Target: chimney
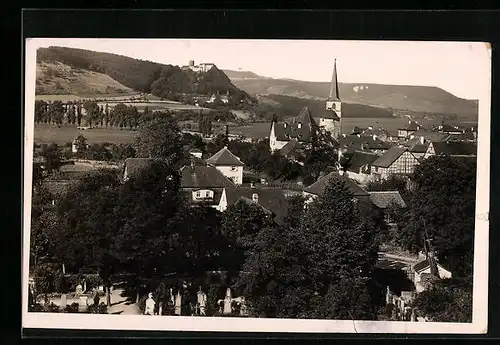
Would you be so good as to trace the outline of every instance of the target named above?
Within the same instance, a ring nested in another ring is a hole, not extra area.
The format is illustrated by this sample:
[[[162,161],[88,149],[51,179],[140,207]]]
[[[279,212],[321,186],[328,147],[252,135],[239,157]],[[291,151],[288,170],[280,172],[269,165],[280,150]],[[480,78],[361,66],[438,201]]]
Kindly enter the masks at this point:
[[[253,193],[252,196],[252,201],[258,203],[259,199],[258,195],[257,193]]]

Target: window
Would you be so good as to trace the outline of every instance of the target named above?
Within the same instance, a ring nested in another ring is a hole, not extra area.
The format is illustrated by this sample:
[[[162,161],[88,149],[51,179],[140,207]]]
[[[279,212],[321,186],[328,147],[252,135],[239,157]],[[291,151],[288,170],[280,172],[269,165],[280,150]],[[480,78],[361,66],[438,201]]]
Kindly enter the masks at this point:
[[[201,191],[197,191],[196,193],[196,197],[199,198],[201,197]]]
[[[206,191],[205,193],[205,197],[208,198],[210,197],[210,191]]]
[[[237,167],[235,166],[231,166],[230,170],[232,171],[236,171],[237,169]]]
[[[298,123],[298,128],[300,129],[302,126],[301,122]]]

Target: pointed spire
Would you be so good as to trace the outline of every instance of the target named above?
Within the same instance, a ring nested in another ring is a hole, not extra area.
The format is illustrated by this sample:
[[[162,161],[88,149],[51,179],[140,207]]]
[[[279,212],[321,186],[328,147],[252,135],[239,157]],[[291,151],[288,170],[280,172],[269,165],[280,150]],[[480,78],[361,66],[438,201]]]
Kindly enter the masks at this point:
[[[331,100],[340,101],[339,94],[338,82],[337,77],[336,60],[335,58],[334,63],[333,73],[332,75],[330,91],[329,96],[329,100]]]

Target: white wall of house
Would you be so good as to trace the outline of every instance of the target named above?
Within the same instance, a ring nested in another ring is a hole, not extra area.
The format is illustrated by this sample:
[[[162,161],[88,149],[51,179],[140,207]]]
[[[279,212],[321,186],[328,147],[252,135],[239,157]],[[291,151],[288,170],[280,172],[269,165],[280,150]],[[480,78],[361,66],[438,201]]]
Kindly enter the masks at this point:
[[[435,155],[435,151],[432,143],[430,143],[428,148],[425,154],[424,155],[424,159],[426,159],[430,157],[431,156]]]
[[[282,147],[286,145],[288,141],[283,141],[277,140],[274,129],[275,123],[272,124],[269,140],[271,153],[281,149]]]
[[[419,163],[416,157],[410,152],[406,151],[388,167],[382,167],[372,166],[371,171],[373,180],[382,179],[387,179],[390,175],[409,174],[413,173],[414,169]]]
[[[337,138],[340,136],[340,121],[337,121],[333,119],[321,118],[320,118],[319,122],[319,126],[324,128],[325,130],[330,132],[332,136],[332,137]]]
[[[216,166],[216,167],[223,175],[232,180],[235,184],[240,185],[242,184],[243,172],[243,166]]]
[[[226,193],[226,192],[225,188],[222,193],[221,198],[218,205],[217,206],[217,210],[221,212],[223,212],[227,209],[228,205]]]
[[[347,176],[355,181],[360,184],[365,184],[371,181],[372,177],[372,175],[364,173],[358,172],[347,171]]]

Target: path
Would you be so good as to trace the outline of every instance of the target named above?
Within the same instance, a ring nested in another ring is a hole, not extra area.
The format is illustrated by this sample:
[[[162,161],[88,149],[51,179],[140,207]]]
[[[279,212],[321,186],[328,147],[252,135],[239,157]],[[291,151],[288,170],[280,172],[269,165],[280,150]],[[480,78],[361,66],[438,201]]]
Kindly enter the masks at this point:
[[[130,303],[127,299],[127,297],[122,296],[123,289],[119,288],[114,288],[111,294],[111,305],[108,309],[108,314],[131,315],[142,315],[136,303]]]

